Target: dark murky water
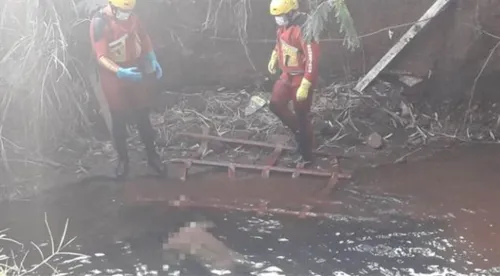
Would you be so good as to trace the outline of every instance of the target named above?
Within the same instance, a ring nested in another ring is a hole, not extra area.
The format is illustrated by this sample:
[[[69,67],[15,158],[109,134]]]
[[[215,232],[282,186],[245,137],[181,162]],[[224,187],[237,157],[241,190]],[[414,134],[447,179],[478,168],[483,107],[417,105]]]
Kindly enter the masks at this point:
[[[52,263],[64,275],[387,275],[500,275],[500,253],[495,249],[499,247],[500,216],[494,214],[499,207],[500,177],[495,161],[500,165],[500,149],[491,145],[456,150],[426,161],[357,173],[353,182],[343,186],[333,197],[336,203],[331,219],[303,219],[281,216],[258,216],[252,213],[224,212],[213,210],[181,210],[156,203],[140,207],[124,204],[122,184],[108,182],[94,182],[63,188],[32,200],[0,204],[0,229],[9,227],[8,236],[26,244],[25,248],[10,246],[16,252],[32,250],[26,262],[37,262],[37,257],[28,242],[36,242],[45,251],[51,247],[44,224],[45,211],[55,237],[60,237],[66,218],[70,219],[67,237],[78,236],[66,251],[88,254],[88,258],[69,256],[56,257]],[[184,235],[185,248],[174,252],[164,250],[165,243],[187,223],[200,220],[213,222],[214,227]],[[226,262],[230,254],[237,262],[233,267]],[[280,177],[270,181],[281,182]]]

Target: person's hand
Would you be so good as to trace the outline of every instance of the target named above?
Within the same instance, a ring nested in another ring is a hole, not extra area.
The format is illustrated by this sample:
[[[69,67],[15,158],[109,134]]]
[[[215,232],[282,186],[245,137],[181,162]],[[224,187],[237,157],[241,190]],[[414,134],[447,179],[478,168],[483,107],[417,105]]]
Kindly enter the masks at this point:
[[[156,78],[159,79],[162,77],[163,73],[162,69],[158,61],[154,52],[155,51],[152,51],[148,53],[146,57],[149,62],[151,62],[151,67],[152,65],[153,70],[156,74]]]
[[[117,72],[116,74],[119,79],[125,79],[130,80],[135,82],[143,80],[142,79],[142,73],[138,71],[138,68],[136,67],[132,67],[128,68],[120,68]]]
[[[303,78],[301,84],[297,90],[296,95],[296,100],[298,101],[302,101],[307,99],[311,85],[311,82],[305,78]]]
[[[162,77],[163,73],[162,69],[158,61],[156,60],[157,59],[153,60],[153,65],[152,63],[154,71],[156,74],[156,78],[159,79]]]
[[[278,59],[277,58],[277,54],[275,50],[273,50],[271,57],[268,64],[268,69],[269,73],[273,75],[276,74],[277,70],[277,63]]]

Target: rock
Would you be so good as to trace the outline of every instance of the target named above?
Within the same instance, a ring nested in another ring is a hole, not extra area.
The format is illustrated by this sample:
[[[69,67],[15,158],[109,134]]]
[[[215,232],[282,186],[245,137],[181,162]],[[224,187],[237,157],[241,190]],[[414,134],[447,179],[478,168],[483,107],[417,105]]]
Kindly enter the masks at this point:
[[[409,106],[403,102],[400,103],[401,115],[403,117],[407,117],[411,115],[411,110]]]
[[[411,87],[416,86],[414,85],[418,84],[424,80],[422,79],[417,77],[406,75],[404,75],[399,77],[399,81],[400,81],[406,85],[406,86]]]
[[[381,135],[376,132],[374,132],[369,136],[367,140],[367,144],[371,147],[375,149],[380,149],[383,145],[383,139]]]

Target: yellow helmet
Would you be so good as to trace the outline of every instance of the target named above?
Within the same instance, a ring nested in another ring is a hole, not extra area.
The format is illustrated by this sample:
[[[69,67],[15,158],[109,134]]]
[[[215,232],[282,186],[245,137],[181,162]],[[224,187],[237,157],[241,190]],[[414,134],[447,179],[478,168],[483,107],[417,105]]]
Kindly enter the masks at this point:
[[[299,9],[298,8],[298,0],[272,0],[270,4],[270,14],[274,16],[277,16],[289,13],[290,11]]]
[[[109,3],[110,5],[122,10],[129,11],[133,10],[136,4],[136,0],[109,0]]]

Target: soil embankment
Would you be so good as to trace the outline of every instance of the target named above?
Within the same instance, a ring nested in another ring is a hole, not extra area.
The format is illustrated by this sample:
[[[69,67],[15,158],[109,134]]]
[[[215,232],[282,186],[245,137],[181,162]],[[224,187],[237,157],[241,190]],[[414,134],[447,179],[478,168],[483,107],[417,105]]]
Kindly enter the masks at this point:
[[[229,87],[252,81],[261,74],[266,74],[267,61],[274,43],[275,25],[268,13],[269,1],[260,0],[254,1],[241,0],[223,1],[170,1],[159,4],[143,5],[139,6],[139,13],[146,21],[156,44],[166,72],[165,84],[174,87],[178,85],[216,83]],[[494,36],[500,36],[500,28],[497,19],[500,9],[495,1],[475,1],[459,0],[452,2],[446,10],[437,15],[435,19],[401,54],[389,67],[387,71],[400,71],[410,73],[422,78],[432,77],[434,82],[430,94],[439,96],[443,92],[443,99],[470,87],[474,78],[497,40]],[[354,52],[347,51],[342,45],[342,35],[338,33],[339,27],[333,19],[323,36],[322,46],[322,75],[327,80],[332,76],[341,77],[358,77],[367,72],[426,10],[433,4],[434,0],[410,1],[388,0],[369,1],[346,0],[362,43],[361,48]],[[485,73],[497,69],[499,60],[495,54]],[[301,1],[301,8],[307,9],[308,1]]]

